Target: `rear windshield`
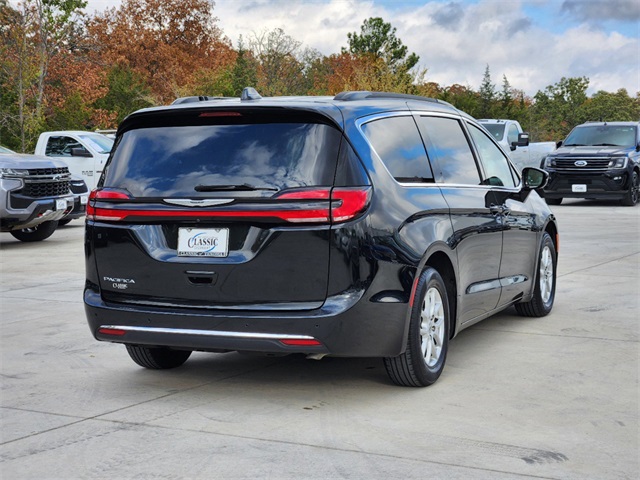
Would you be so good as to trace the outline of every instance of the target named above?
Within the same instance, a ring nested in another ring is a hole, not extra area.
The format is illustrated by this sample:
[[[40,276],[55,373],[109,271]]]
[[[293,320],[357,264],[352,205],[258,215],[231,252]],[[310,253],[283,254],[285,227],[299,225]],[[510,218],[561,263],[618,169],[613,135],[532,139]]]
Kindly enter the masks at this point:
[[[497,124],[487,123],[481,122],[481,125],[488,130],[493,137],[499,142],[504,136],[505,124]]]
[[[105,174],[103,186],[126,189],[135,197],[181,196],[194,197],[209,197],[213,186],[244,186],[276,191],[288,188],[327,185],[333,184],[341,134],[338,130],[326,124],[312,123],[261,123],[254,124],[175,126],[133,129],[124,133],[118,144]]]

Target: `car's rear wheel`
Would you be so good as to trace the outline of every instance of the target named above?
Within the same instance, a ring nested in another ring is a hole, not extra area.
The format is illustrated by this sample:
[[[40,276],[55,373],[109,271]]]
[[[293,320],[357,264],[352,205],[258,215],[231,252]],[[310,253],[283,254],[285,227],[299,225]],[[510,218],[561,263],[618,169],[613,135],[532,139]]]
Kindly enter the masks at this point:
[[[548,205],[559,205],[561,204],[563,199],[562,197],[558,198],[549,198],[545,197],[545,200]]]
[[[405,352],[396,357],[385,358],[384,361],[387,372],[392,381],[398,385],[422,387],[433,384],[439,377],[443,370],[448,349],[450,317],[448,299],[445,284],[439,273],[434,268],[427,268],[421,275],[416,288],[415,301],[411,311],[409,330]]]
[[[70,223],[72,219],[67,218],[58,221],[58,226],[62,226],[66,225]]]
[[[15,230],[10,232],[13,237],[24,242],[30,242],[41,241],[51,236],[58,226],[58,221],[46,221],[34,227],[19,230]]]
[[[637,204],[639,199],[639,191],[640,187],[639,182],[640,181],[638,173],[635,170],[632,174],[629,189],[626,194],[621,203],[626,206],[633,206]]]
[[[542,242],[538,258],[538,270],[536,276],[534,292],[533,298],[529,302],[519,303],[515,305],[517,311],[520,315],[532,317],[541,317],[547,315],[552,309],[555,297],[556,282],[557,272],[556,274],[557,256],[555,246],[549,234],[544,232]]]
[[[169,369],[178,367],[186,362],[192,352],[184,350],[172,350],[167,348],[155,347],[150,347],[138,345],[126,345],[127,351],[133,361],[143,367],[150,369]]]

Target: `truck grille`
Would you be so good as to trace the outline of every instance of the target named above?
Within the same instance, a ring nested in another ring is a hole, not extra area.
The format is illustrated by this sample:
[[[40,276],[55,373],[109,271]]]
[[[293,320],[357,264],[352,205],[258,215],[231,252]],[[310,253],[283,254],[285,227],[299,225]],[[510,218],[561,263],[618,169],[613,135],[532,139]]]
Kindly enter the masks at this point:
[[[58,168],[45,168],[29,169],[29,176],[24,178],[24,186],[19,193],[24,197],[39,198],[66,195],[70,194],[70,182],[71,178],[68,167],[60,167]]]
[[[569,158],[555,158],[555,169],[559,171],[584,172],[601,172],[607,170],[610,162],[610,158],[577,157],[573,157]],[[586,162],[586,165],[581,166],[577,166],[575,162]]]
[[[70,193],[69,180],[59,181],[46,181],[32,182],[26,179],[25,184],[20,193],[24,196],[35,198],[48,197],[66,195]]]

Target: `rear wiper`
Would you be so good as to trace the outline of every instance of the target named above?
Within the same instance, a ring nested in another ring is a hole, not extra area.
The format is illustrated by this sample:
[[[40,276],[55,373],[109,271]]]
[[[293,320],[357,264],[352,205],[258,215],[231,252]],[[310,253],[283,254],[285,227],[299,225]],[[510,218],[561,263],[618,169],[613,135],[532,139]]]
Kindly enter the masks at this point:
[[[278,191],[278,189],[273,187],[261,186],[260,187],[251,185],[244,183],[246,184],[234,185],[198,185],[194,187],[195,191],[200,192],[207,192],[230,191],[266,191],[264,190],[273,191]]]

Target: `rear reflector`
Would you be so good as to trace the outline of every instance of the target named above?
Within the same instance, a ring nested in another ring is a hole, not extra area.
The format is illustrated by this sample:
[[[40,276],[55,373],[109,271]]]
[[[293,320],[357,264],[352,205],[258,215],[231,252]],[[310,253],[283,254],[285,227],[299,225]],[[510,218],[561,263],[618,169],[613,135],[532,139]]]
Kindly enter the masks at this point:
[[[126,334],[126,330],[107,328],[99,328],[98,333],[106,335],[118,336],[122,336]]]
[[[322,344],[318,340],[312,339],[281,339],[280,342],[288,346],[321,346]]]

